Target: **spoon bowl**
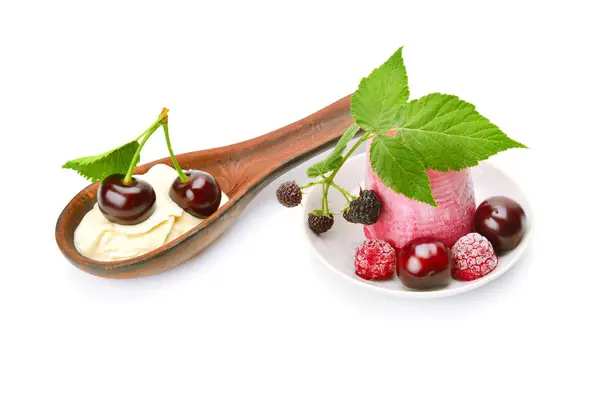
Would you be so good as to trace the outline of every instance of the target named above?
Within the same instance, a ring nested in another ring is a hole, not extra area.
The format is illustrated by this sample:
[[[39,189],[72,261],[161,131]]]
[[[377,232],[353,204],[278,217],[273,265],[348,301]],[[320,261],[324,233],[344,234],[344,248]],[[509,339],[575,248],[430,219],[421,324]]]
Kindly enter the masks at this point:
[[[84,216],[95,205],[99,182],[91,184],[78,193],[67,205],[58,218],[55,235],[58,246],[63,254],[73,265],[90,274],[110,278],[131,278],[156,274],[172,268],[195,256],[207,247],[232,225],[252,199],[268,184],[287,171],[333,146],[353,121],[349,113],[350,95],[299,121],[257,138],[224,147],[181,154],[176,157],[182,168],[203,170],[213,175],[230,200],[208,218],[192,229],[176,239],[152,251],[137,257],[113,262],[96,261],[80,254],[74,245],[74,232]],[[153,165],[162,164],[173,166],[170,158],[164,158],[136,167],[134,174],[145,174]]]

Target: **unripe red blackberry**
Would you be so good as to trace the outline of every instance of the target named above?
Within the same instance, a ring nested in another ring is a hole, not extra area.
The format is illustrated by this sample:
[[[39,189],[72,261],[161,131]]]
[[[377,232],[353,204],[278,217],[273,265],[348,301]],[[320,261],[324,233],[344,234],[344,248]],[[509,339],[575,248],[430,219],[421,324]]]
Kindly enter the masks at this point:
[[[311,230],[317,234],[320,234],[330,230],[334,223],[333,215],[325,215],[320,212],[313,211],[312,213],[308,214],[308,223]]]
[[[289,181],[281,184],[277,190],[276,195],[279,203],[286,207],[290,208],[298,206],[302,200],[302,193],[300,188],[295,182]]]

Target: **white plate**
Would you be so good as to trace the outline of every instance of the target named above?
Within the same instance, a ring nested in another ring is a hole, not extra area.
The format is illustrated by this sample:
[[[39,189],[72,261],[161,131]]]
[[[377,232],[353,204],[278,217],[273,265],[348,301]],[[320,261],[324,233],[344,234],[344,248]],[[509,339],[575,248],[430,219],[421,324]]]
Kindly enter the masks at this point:
[[[400,297],[425,298],[443,297],[463,293],[490,283],[515,265],[522,256],[532,237],[533,217],[531,207],[524,194],[515,182],[504,173],[487,161],[471,169],[477,205],[487,198],[494,195],[502,195],[512,198],[522,206],[527,216],[526,232],[518,247],[507,254],[500,257],[498,265],[492,272],[480,279],[468,282],[453,281],[447,286],[436,290],[418,291],[405,288],[396,276],[391,280],[383,281],[367,281],[355,275],[353,262],[355,249],[365,240],[362,225],[349,223],[337,215],[333,228],[320,236],[315,235],[306,224],[307,213],[321,206],[321,186],[315,187],[304,196],[302,211],[302,222],[308,242],[322,262],[338,275],[355,283],[361,287]],[[359,185],[363,184],[365,177],[365,153],[351,157],[337,175],[335,180],[339,185],[348,189],[354,189],[352,193],[357,193]],[[329,189],[330,209],[337,211],[341,210],[345,204],[342,196],[334,189]]]

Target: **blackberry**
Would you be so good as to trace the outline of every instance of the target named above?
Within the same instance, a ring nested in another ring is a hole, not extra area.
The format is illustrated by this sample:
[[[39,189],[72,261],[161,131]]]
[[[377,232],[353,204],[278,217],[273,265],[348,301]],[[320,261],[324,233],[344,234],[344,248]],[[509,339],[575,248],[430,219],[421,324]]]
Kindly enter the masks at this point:
[[[349,211],[349,207],[345,209],[344,209],[342,214],[344,219],[346,219],[348,222],[355,223],[353,220],[350,220]]]
[[[311,230],[317,234],[323,233],[329,230],[333,226],[334,222],[333,215],[325,215],[321,213],[323,212],[318,211],[314,211],[308,215],[308,223]]]
[[[371,225],[377,221],[381,213],[382,203],[377,193],[372,190],[362,190],[358,199],[351,201],[349,207],[344,211],[343,215],[346,220],[352,223],[359,223],[365,225]]]
[[[275,193],[280,204],[284,206],[289,208],[298,206],[302,200],[302,193],[300,188],[295,182],[289,181],[280,185]]]

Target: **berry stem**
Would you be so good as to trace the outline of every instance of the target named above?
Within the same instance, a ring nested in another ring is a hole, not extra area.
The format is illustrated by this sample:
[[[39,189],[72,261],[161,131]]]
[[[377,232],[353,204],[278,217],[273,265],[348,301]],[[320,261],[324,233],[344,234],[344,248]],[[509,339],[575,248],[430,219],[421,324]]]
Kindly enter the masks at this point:
[[[163,121],[167,116],[168,110],[164,109],[163,110],[156,121],[140,136],[136,140],[143,138],[136,151],[129,166],[128,170],[123,181],[125,183],[130,183],[132,179],[133,171],[139,160],[139,156],[143,147],[147,141],[158,128],[162,125]]]
[[[325,212],[328,217],[329,215],[328,193],[330,185],[324,185],[323,194],[324,209],[326,210]]]
[[[331,186],[337,189],[344,197],[347,201],[351,201],[356,199],[358,197],[353,196],[351,193],[344,189],[339,186],[332,181],[331,184]]]
[[[329,215],[329,210],[328,197],[329,187],[332,186],[340,191],[348,201],[348,194],[352,199],[356,198],[349,193],[349,192],[335,184],[334,179],[337,174],[341,168],[349,158],[358,148],[362,143],[371,138],[371,133],[367,132],[362,135],[354,145],[346,154],[343,158],[340,164],[328,177],[324,178],[323,190],[322,207],[326,214]]]
[[[368,133],[363,134],[351,149],[346,153],[337,169],[336,168],[328,178],[328,179],[331,183],[341,168],[348,159],[353,153],[353,152],[357,150],[360,145],[371,137],[371,133],[367,132]]]
[[[189,179],[182,170],[173,152],[169,134],[168,125],[168,119],[162,125],[168,150],[173,164],[179,176],[180,180],[184,183],[188,181]]]
[[[320,180],[322,181],[310,182],[307,184],[299,187],[302,189],[306,189],[316,185],[322,185],[326,183],[326,181],[324,180]]]

